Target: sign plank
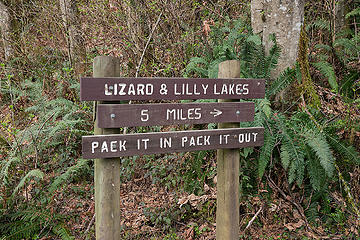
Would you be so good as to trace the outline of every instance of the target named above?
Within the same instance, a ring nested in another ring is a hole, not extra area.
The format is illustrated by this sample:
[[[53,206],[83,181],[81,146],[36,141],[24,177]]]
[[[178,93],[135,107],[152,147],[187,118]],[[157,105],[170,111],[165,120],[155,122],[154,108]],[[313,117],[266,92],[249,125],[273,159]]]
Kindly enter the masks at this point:
[[[228,103],[198,103],[176,104],[101,104],[97,106],[98,120],[98,128],[111,128],[124,127],[164,125],[191,124],[213,123],[228,122],[233,122],[254,121],[254,102],[230,102]]]
[[[170,132],[149,133],[120,135],[108,135],[82,136],[82,148],[83,158],[107,158],[127,156],[155,154],[162,153],[181,152],[216,149],[236,148],[240,148],[252,146],[259,146],[263,145],[264,132],[264,128],[260,127],[255,127],[251,128],[236,128],[209,130],[180,131]]]
[[[92,101],[90,100],[105,101],[132,100],[170,100],[193,99],[247,99],[264,98],[265,94],[265,79],[242,79],[238,78],[226,79],[183,78],[95,78],[85,77],[80,79],[80,99],[83,101]]]

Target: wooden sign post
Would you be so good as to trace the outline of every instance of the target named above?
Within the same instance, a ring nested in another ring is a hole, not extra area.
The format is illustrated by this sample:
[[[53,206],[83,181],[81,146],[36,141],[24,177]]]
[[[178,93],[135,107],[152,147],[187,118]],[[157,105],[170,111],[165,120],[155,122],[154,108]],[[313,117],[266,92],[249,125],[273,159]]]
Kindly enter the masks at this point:
[[[217,200],[216,223],[216,239],[221,240],[234,240],[239,238],[239,162],[240,158],[239,149],[232,148],[234,149],[221,149],[217,150]],[[240,78],[240,62],[235,60],[220,62],[219,67],[218,78]],[[217,128],[231,128],[240,126],[238,122],[231,123],[220,123]],[[219,100],[219,102],[230,102],[235,100]]]
[[[81,101],[101,101],[97,103],[94,136],[83,136],[82,152],[84,158],[95,158],[95,201],[96,223],[96,238],[111,240],[120,239],[120,162],[119,157],[128,156],[216,149],[220,149],[217,153],[217,215],[216,222],[217,226],[216,235],[218,240],[229,240],[238,239],[239,223],[239,148],[263,145],[264,131],[263,127],[239,128],[239,122],[246,121],[254,121],[254,103],[248,102],[234,102],[234,99],[242,99],[263,98],[265,94],[265,79],[240,79],[240,65],[238,61],[227,61],[220,64],[218,79],[152,78],[120,78],[119,68],[120,64],[116,58],[108,57],[97,57],[94,61],[94,78],[81,78],[80,82],[81,90]],[[219,129],[213,130],[181,131],[134,134],[119,134],[119,127],[186,124],[200,124],[202,123],[219,123]],[[134,100],[164,100],[197,99],[222,99],[218,103],[156,104],[109,104],[109,101]]]
[[[96,239],[120,239],[120,170],[121,162],[118,157],[110,158],[99,157],[98,159],[95,159],[94,166],[95,205],[95,211],[96,217],[95,221],[96,229]],[[94,59],[93,68],[93,77],[120,77],[120,63],[118,59],[110,56],[99,56]],[[110,128],[99,128],[97,123],[101,117],[98,113],[95,117],[94,135],[120,134],[120,129]],[[105,102],[98,102],[98,104],[105,104]]]

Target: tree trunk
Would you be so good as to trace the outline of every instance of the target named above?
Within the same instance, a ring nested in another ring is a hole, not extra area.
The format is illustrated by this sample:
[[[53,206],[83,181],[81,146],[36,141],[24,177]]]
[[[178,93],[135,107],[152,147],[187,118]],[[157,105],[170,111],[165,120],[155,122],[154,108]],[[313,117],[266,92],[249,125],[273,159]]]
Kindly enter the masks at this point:
[[[79,12],[76,3],[78,2],[75,0],[59,0],[61,10],[62,14],[63,22],[67,36],[67,40],[69,53],[69,57],[70,63],[74,70],[75,76],[79,76],[81,74],[85,71],[86,63],[86,51],[84,43],[84,39],[81,32],[81,27],[79,17]]]
[[[304,0],[251,0],[251,14],[252,26],[254,33],[261,33],[266,52],[268,52],[271,47],[271,42],[269,39],[269,35],[273,33],[275,34],[277,42],[282,50],[277,68],[272,72],[271,77],[276,78],[288,67],[292,67],[296,61],[297,57],[298,45],[300,34],[302,24],[303,26],[304,12]]]
[[[10,14],[7,6],[2,2],[0,2],[0,24],[2,37],[3,45],[4,45],[5,61],[8,62],[14,55],[14,48],[12,42],[12,27]]]

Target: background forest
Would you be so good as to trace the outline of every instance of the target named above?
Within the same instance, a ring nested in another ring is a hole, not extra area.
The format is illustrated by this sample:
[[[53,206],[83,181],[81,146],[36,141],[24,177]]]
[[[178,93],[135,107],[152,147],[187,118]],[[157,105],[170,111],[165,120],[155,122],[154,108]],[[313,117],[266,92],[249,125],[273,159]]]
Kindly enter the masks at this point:
[[[360,239],[360,57],[360,0],[325,0],[305,1],[305,18],[299,39],[297,63],[274,75],[282,50],[274,35],[265,40],[252,29],[250,0],[190,0],[186,1],[158,0],[119,1],[111,0],[2,0],[0,4],[0,23],[2,39],[0,49],[0,239],[95,239],[93,161],[81,159],[81,136],[93,134],[93,103],[79,101],[79,76],[92,76],[92,60],[97,56],[108,55],[121,58],[121,76],[139,77],[216,77],[218,63],[236,58],[241,64],[241,75],[245,78],[267,78],[266,99],[256,100],[255,122],[241,123],[241,127],[262,125],[265,129],[265,143],[263,147],[241,149],[239,176],[240,186],[240,239]],[[121,158],[121,232],[123,239],[215,239],[216,185],[216,151],[195,152]],[[215,128],[215,124],[129,128],[128,133]],[[264,48],[265,41],[271,43],[270,47]]]

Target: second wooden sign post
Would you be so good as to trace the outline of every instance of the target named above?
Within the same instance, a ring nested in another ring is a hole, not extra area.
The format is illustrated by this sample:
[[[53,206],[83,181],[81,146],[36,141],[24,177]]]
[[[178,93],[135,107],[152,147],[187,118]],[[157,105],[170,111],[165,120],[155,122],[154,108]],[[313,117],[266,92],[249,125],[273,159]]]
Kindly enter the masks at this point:
[[[237,240],[239,236],[239,162],[240,158],[239,149],[219,149],[217,152],[217,200],[216,223],[216,240]],[[219,67],[218,78],[240,78],[240,62],[235,60],[220,62]],[[232,122],[228,123],[219,123],[218,128],[228,128],[239,127],[239,122]],[[220,99],[219,102],[227,102],[235,101],[237,100],[224,99]]]
[[[119,63],[117,59],[110,57],[97,57],[94,61],[94,78],[81,78],[81,100],[85,101],[89,100],[102,101],[97,103],[94,136],[83,136],[82,150],[84,158],[95,158],[95,193],[96,239],[120,239],[120,161],[118,157],[162,153],[182,152],[202,150],[219,149],[217,153],[217,194],[216,235],[218,240],[238,240],[239,223],[239,148],[263,145],[264,131],[263,127],[239,128],[239,121],[254,121],[254,103],[248,102],[237,102],[232,99],[242,99],[263,98],[265,94],[265,80],[259,79],[240,79],[240,63],[234,60],[222,62],[219,66],[219,72],[218,79],[150,78],[119,78]],[[119,134],[119,127],[186,124],[198,124],[200,123],[219,123],[219,129],[213,130],[182,131],[134,134]],[[166,104],[137,104],[129,105],[109,104],[109,101],[132,100],[153,100],[208,99],[213,98],[223,99],[216,103]]]

